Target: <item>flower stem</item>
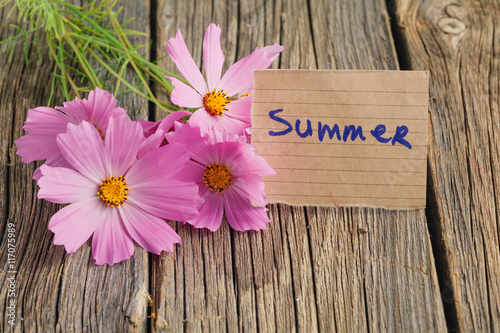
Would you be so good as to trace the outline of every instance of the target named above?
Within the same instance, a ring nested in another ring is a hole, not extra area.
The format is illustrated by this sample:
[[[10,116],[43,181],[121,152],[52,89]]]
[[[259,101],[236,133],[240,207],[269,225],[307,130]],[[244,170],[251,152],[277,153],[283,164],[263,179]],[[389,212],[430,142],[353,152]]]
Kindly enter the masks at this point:
[[[126,86],[134,92],[143,97],[154,103],[158,103],[157,105],[164,111],[165,111],[169,113],[172,112],[166,108],[168,108],[172,110],[180,110],[179,108],[160,102],[155,99],[154,101],[150,96],[149,96],[138,90],[125,79],[117,73],[110,67],[93,51],[89,47],[88,51],[105,69],[119,80]]]
[[[108,12],[109,18],[117,36],[120,42],[125,50],[130,50],[131,46],[127,38],[124,38],[119,30],[118,25],[114,16],[110,8],[108,0],[104,0]],[[138,76],[145,88],[154,103],[159,105],[159,101],[155,97],[149,87],[148,83],[144,79],[131,56],[129,52],[125,52],[128,58],[130,63],[138,75]]]
[[[68,72],[64,64],[64,60],[61,59],[63,52],[62,48],[62,44],[59,43],[58,52],[55,51],[55,47],[50,40],[50,38],[47,33],[47,43],[51,57],[56,60],[56,64],[59,68],[61,72],[61,76],[63,80],[66,79],[69,83],[78,98],[81,99],[78,88]],[[65,98],[69,100],[69,95],[65,84],[63,84],[62,90]],[[52,92],[49,101],[49,105],[52,98]]]
[[[148,45],[133,45],[128,38],[129,35],[149,36],[144,33],[124,28],[132,19],[120,24],[118,20],[118,16],[122,8],[114,11],[116,0],[89,0],[90,4],[86,6],[71,5],[67,0],[0,0],[0,8],[11,2],[15,4],[11,10],[17,9],[19,18],[24,18],[32,27],[28,30],[16,27],[21,33],[0,42],[0,46],[5,50],[8,43],[12,43],[19,38],[25,40],[25,55],[28,62],[28,51],[29,44],[28,35],[37,31],[45,30],[46,36],[46,41],[51,59],[55,61],[49,104],[53,96],[55,83],[57,80],[64,96],[67,100],[72,95],[69,90],[73,90],[75,95],[79,98],[82,91],[87,91],[88,87],[79,87],[76,77],[88,80],[91,86],[100,87],[105,87],[105,79],[100,80],[102,72],[107,71],[106,77],[113,76],[117,79],[114,89],[115,95],[124,91],[132,91],[154,103],[162,110],[179,110],[180,108],[169,105],[158,100],[149,85],[154,82],[157,88],[163,87],[171,95],[173,88],[172,84],[164,76],[171,76],[189,84],[184,78],[163,68],[139,53],[144,49],[147,56],[149,49]],[[124,77],[129,64],[133,69],[138,78],[132,86]],[[96,59],[100,65],[95,66],[92,57]],[[121,85],[128,88],[120,91]],[[77,62],[79,66],[72,65]]]
[[[71,37],[71,34],[66,34],[65,36],[65,40],[67,40],[69,45],[70,45],[78,59],[85,73],[87,74],[90,81],[93,86],[102,88],[99,80],[97,77],[96,73],[92,70],[90,65],[85,57],[81,54],[80,50],[74,42]],[[91,51],[90,47],[88,50]]]

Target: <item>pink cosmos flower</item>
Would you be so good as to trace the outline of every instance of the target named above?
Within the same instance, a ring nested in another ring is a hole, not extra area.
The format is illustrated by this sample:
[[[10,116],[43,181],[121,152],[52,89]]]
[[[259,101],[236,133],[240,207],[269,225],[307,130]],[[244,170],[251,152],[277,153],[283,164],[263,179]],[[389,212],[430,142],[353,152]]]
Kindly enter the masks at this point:
[[[181,239],[163,219],[180,220],[192,220],[198,215],[197,208],[202,202],[196,183],[177,180],[175,176],[189,159],[189,155],[183,144],[171,144],[149,152],[139,159],[136,158],[143,136],[141,125],[133,122],[126,117],[115,118],[111,117],[105,135],[104,142],[95,126],[83,120],[79,125],[69,124],[66,133],[57,136],[57,144],[63,156],[74,169],[41,165],[42,176],[38,182],[39,188],[38,197],[57,203],[72,203],[54,214],[49,223],[49,228],[54,234],[54,245],[64,245],[68,253],[74,252],[92,235],[92,252],[97,264],[113,264],[129,258],[134,252],[134,240],[141,246],[150,252],[158,254],[163,250],[172,251],[174,243],[179,243]]]
[[[221,50],[220,39],[221,28],[211,23],[205,33],[203,45],[203,57],[206,76],[206,82],[190,54],[179,29],[175,38],[170,39],[167,44],[168,53],[181,73],[191,85],[192,87],[173,77],[166,77],[172,81],[174,89],[171,95],[171,101],[180,106],[190,108],[199,108],[190,119],[191,125],[200,127],[205,134],[212,126],[221,131],[228,131],[240,135],[246,129],[251,126],[250,118],[251,98],[250,94],[253,86],[253,69],[267,69],[284,48],[278,44],[257,48],[249,55],[232,65],[221,78],[221,74],[224,61],[224,55]]]
[[[166,135],[169,144],[184,143],[191,156],[191,161],[185,165],[179,176],[181,180],[197,182],[199,189],[199,195],[205,200],[199,209],[199,216],[186,221],[196,227],[205,227],[213,231],[217,230],[221,224],[224,210],[228,221],[233,229],[240,231],[265,229],[269,219],[266,213],[265,205],[267,197],[264,191],[264,182],[261,176],[276,174],[263,158],[255,154],[255,148],[246,141],[246,137],[212,129],[203,136],[199,127],[192,127],[187,124],[175,123],[175,132],[171,132]]]
[[[57,135],[66,132],[66,128],[69,123],[76,124],[86,121],[96,127],[102,137],[104,137],[110,116],[118,117],[122,116],[126,116],[126,111],[122,108],[116,106],[117,102],[113,95],[106,91],[99,88],[89,93],[88,99],[80,100],[76,98],[69,102],[65,102],[63,107],[56,107],[55,109],[48,107],[38,107],[34,109],[29,109],[27,119],[23,128],[28,133],[15,142],[18,147],[17,154],[22,157],[22,162],[29,163],[36,160],[46,160],[45,164],[51,166],[71,167],[69,163],[65,160],[56,142]],[[41,175],[40,169],[37,169],[33,178],[38,180]]]

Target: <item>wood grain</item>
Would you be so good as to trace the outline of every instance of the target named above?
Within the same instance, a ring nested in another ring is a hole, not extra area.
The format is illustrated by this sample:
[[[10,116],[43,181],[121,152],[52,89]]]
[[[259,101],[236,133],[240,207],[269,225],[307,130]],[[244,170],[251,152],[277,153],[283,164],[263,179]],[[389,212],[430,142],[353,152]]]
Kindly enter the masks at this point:
[[[500,194],[499,137],[500,133],[499,108],[500,41],[498,28],[500,13],[498,1],[401,1],[396,2],[397,29],[401,43],[401,54],[409,69],[428,69],[431,75],[430,96],[431,141],[429,147],[430,186],[429,191],[429,224],[435,239],[437,258],[442,284],[447,292],[447,297],[443,299],[447,309],[450,329],[462,331],[500,331],[500,299],[499,204]]]
[[[183,240],[175,253],[153,259],[153,291],[158,317],[151,322],[153,331],[276,331],[444,331],[446,327],[424,210],[412,211],[392,211],[364,208],[309,208],[270,204],[269,213],[272,222],[266,231],[242,233],[231,231],[224,220],[221,229],[214,233],[177,224],[177,229]],[[250,53],[254,48],[277,42],[285,46],[285,50],[273,67],[292,68],[397,69],[398,65],[385,6],[382,1],[334,2],[312,1],[309,5],[300,1],[242,2],[236,4],[217,1],[211,4],[192,0],[183,3],[158,1],[157,18],[158,55],[166,55],[166,42],[180,27],[189,50],[200,67],[202,63],[201,41],[205,28],[211,22],[220,23],[222,30],[222,48],[226,55],[226,66]],[[170,70],[177,71],[172,61],[165,59],[159,63]]]
[[[356,207],[348,208],[268,206],[271,223],[266,231],[241,233],[232,231],[225,220],[217,232],[196,229],[178,222],[169,222],[183,239],[172,254],[151,255],[137,246],[134,258],[112,267],[94,265],[89,242],[74,254],[67,255],[62,246],[53,246],[53,237],[46,224],[59,207],[36,198],[37,188],[31,176],[38,163],[23,164],[15,153],[14,141],[24,134],[22,128],[28,109],[47,103],[53,66],[44,48],[39,62],[36,48],[29,49],[30,62],[24,63],[22,44],[17,45],[12,63],[0,53],[0,293],[1,332],[96,332],[201,332],[253,332],[338,331],[342,332],[411,331],[500,331],[499,229],[500,213],[500,115],[500,49],[498,0],[472,1],[388,0],[330,1],[326,0],[186,1],[151,0],[134,2],[122,1],[124,17],[137,17],[130,27],[146,32],[153,26],[154,54],[159,58],[166,55],[166,43],[180,28],[197,65],[202,66],[202,34],[212,21],[222,26],[222,46],[227,60],[224,69],[256,48],[277,42],[286,49],[272,67],[296,69],[427,69],[431,72],[428,210],[400,211]],[[6,224],[16,224],[16,327],[7,324],[7,261]],[[134,119],[163,118],[161,111],[149,112],[149,104],[129,93],[118,100]],[[8,8],[0,9],[0,40],[12,35],[15,14],[8,20]],[[158,62],[170,71],[178,71],[168,57]],[[150,308],[145,295],[152,294],[153,303]],[[168,101],[165,92],[158,91],[162,100]],[[134,42],[148,42],[143,36]],[[392,36],[389,15],[393,20]]]
[[[49,59],[47,49],[42,48],[42,61],[38,60],[37,49],[29,49],[29,62],[25,64],[22,43],[16,45],[13,61],[8,63],[6,53],[0,57],[2,68],[0,72],[0,117],[2,124],[0,176],[0,212],[3,231],[8,221],[16,224],[16,285],[17,289],[16,306],[16,326],[7,325],[6,301],[0,303],[3,318],[0,331],[28,332],[133,331],[142,332],[146,330],[147,318],[147,301],[145,297],[149,287],[149,262],[147,252],[136,245],[134,258],[114,266],[96,266],[93,262],[90,243],[86,243],[76,253],[67,255],[63,247],[52,245],[53,235],[47,228],[50,217],[58,210],[58,206],[36,198],[37,187],[31,178],[34,170],[40,164],[31,163],[27,165],[21,162],[20,157],[14,155],[16,149],[14,141],[24,134],[22,128],[29,108],[45,105],[48,100],[53,64]],[[145,32],[149,31],[149,3],[140,1],[136,4],[123,1],[123,16],[136,18],[131,27]],[[147,102],[130,94],[119,98],[119,104],[129,110],[133,119],[144,119],[147,115]],[[2,241],[0,245],[0,257],[2,268],[0,296],[6,300],[7,245],[6,240],[7,234],[2,231]],[[14,32],[8,25],[16,21],[6,19],[9,8],[4,8],[0,13],[1,30],[0,35],[2,40]],[[57,105],[61,105],[64,100],[60,94],[55,99]],[[141,37],[143,43],[147,43],[147,38]]]

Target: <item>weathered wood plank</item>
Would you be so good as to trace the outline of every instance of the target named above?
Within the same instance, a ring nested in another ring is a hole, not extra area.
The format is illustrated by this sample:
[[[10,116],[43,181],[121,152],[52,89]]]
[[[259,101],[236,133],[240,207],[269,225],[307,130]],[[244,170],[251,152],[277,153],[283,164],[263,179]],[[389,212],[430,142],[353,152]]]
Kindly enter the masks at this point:
[[[182,244],[177,246],[175,252],[160,256],[153,256],[152,267],[152,292],[157,318],[151,321],[152,331],[166,331],[175,332],[184,330],[193,331],[223,331],[232,332],[238,330],[238,297],[235,284],[234,272],[235,268],[232,246],[233,241],[229,227],[225,222],[216,233],[196,229],[186,225],[171,223],[182,239]],[[211,21],[211,12],[217,17],[225,33],[235,34],[237,15],[226,15],[225,8],[232,8],[234,13],[237,9],[237,4],[232,2],[212,2],[190,0],[181,2],[157,1],[157,34],[156,41],[158,58],[167,55],[166,43],[168,39],[174,37],[179,27],[193,57],[199,65],[202,61],[202,37],[205,29]],[[236,48],[236,37],[233,35],[224,46],[226,59],[233,59]],[[168,59],[162,59],[159,64],[170,71],[177,72],[173,63]],[[157,119],[166,116],[158,111]],[[162,99],[169,101],[164,93]]]
[[[444,331],[446,327],[424,210],[410,211],[392,211],[366,208],[334,209],[322,208],[315,211],[311,207],[308,211],[311,244],[322,244],[312,247],[316,293],[319,302],[318,313],[321,330],[327,330],[332,326],[341,331]],[[332,6],[326,1],[311,1],[314,43],[319,68],[362,69],[399,69],[388,22],[388,17],[384,1],[337,2]],[[331,55],[324,55],[331,50]]]
[[[437,246],[437,261],[443,286],[448,296],[443,299],[447,308],[450,329],[464,331],[500,331],[500,254],[499,250],[500,190],[499,140],[500,136],[499,108],[500,40],[498,31],[500,12],[498,1],[409,1],[401,0],[396,2],[396,20],[404,59],[410,69],[428,69],[430,73],[430,117],[431,123],[429,153],[430,184],[429,211],[429,224]]]
[[[242,233],[232,232],[225,221],[219,231],[213,233],[172,222],[184,241],[173,254],[153,256],[151,290],[154,300],[151,327],[154,331],[297,331],[425,331],[446,329],[424,211],[393,211],[365,208],[292,207],[284,205],[269,205],[272,222],[267,231]],[[58,207],[36,199],[36,187],[30,178],[35,165],[23,165],[18,157],[9,159],[13,141],[23,134],[21,129],[28,108],[44,104],[51,72],[45,49],[43,62],[32,61],[25,66],[21,56],[7,64],[5,55],[1,56],[0,85],[0,123],[2,127],[0,153],[0,213],[3,235],[0,252],[3,267],[1,297],[6,300],[6,257],[5,226],[8,220],[16,223],[17,249],[17,331],[146,331],[148,309],[145,294],[149,284],[148,255],[137,247],[134,258],[112,268],[95,266],[92,262],[89,244],[68,257],[61,246],[52,246],[52,235],[47,229],[48,220]],[[433,141],[431,145],[432,194],[438,199],[435,209],[441,219],[448,211],[466,216],[443,217],[447,224],[435,223],[444,251],[443,262],[448,264],[445,286],[450,285],[456,301],[455,321],[460,329],[494,330],[498,316],[498,231],[495,224],[498,218],[498,160],[498,95],[492,94],[489,100],[474,99],[488,91],[484,83],[489,82],[490,91],[498,91],[498,58],[489,59],[493,75],[484,70],[476,80],[464,74],[454,53],[448,50],[442,55],[431,53],[415,42],[414,63],[437,73],[444,68],[447,72],[436,79],[432,88],[437,92],[444,86],[449,97],[433,103]],[[394,69],[398,68],[383,2],[378,0],[350,2],[313,1],[309,4],[291,0],[260,2],[208,2],[192,0],[183,3],[157,1],[157,55],[166,55],[166,42],[180,27],[197,63],[201,64],[203,30],[211,22],[222,24],[223,46],[228,64],[248,54],[254,47],[279,42],[287,48],[280,59],[280,68],[347,68]],[[126,4],[125,16],[136,16],[135,27],[147,31],[149,3]],[[415,27],[416,6],[402,7],[410,18],[409,40],[426,29],[443,39],[442,33],[430,23]],[[132,111],[134,118],[147,116],[146,103],[128,95],[119,103]],[[465,162],[468,154],[480,167],[467,170],[442,160],[445,153],[454,153],[453,160]],[[449,120],[450,110],[443,106],[445,102],[454,107],[464,102],[456,119]],[[498,55],[498,43],[489,44],[477,37],[484,49]],[[436,44],[429,38],[424,46],[436,53],[445,42]],[[6,302],[0,302],[3,315],[2,331],[7,331]],[[175,71],[172,62],[165,58],[160,64]],[[463,35],[445,41],[461,45]],[[495,39],[494,32],[486,29],[486,41]],[[449,142],[439,135],[449,132],[455,136]],[[451,186],[466,189],[470,182],[470,193],[463,194]],[[453,95],[462,88],[464,101]],[[474,254],[468,257],[458,251],[468,251]],[[1,13],[3,29],[6,10]],[[500,14],[491,9],[493,19]],[[15,55],[23,52],[19,45]],[[441,11],[432,7],[431,14]],[[470,80],[475,86],[465,85]]]
[[[57,304],[59,280],[58,272],[64,255],[64,250],[54,248],[51,244],[51,237],[47,228],[47,222],[50,215],[54,211],[55,205],[41,203],[35,196],[35,186],[30,178],[36,166],[22,164],[19,157],[13,155],[15,148],[13,141],[22,135],[21,127],[24,122],[27,110],[32,103],[41,103],[47,99],[47,81],[42,80],[51,74],[51,66],[42,66],[41,62],[34,60],[28,65],[24,65],[24,53],[22,44],[16,46],[12,62],[8,63],[6,55],[2,54],[2,66],[0,72],[1,101],[0,106],[0,119],[4,122],[2,129],[2,164],[2,205],[5,209],[2,219],[2,230],[5,231],[7,222],[15,223],[15,279],[15,309],[16,317],[15,326],[9,326],[7,314],[7,271],[12,271],[7,264],[8,245],[6,232],[2,232],[2,241],[0,245],[0,255],[2,268],[1,295],[5,302],[1,302],[2,314],[2,331],[20,331],[38,327],[42,330],[55,327],[56,307],[47,308],[44,313],[35,310],[37,299],[48,303]],[[2,37],[4,38],[15,32],[9,28],[9,23],[15,23],[14,17],[7,20],[8,7],[2,11]],[[46,53],[43,60],[47,60]],[[49,268],[45,265],[50,262]]]
[[[174,255],[168,254],[153,263],[153,295],[158,305],[157,318],[152,326],[154,330],[162,331],[166,327],[175,332],[185,328],[189,331],[253,331],[258,328],[264,331],[274,330],[289,331],[295,328],[295,316],[293,312],[293,294],[289,253],[277,223],[264,234],[253,232],[243,234],[230,231],[226,221],[218,232],[212,233],[184,226],[177,226],[183,242]],[[279,12],[274,12],[274,3],[267,3],[265,9],[262,3],[215,2],[212,7],[206,7],[206,2],[187,1],[182,3],[158,1],[157,35],[159,40],[164,42],[158,44],[158,56],[166,54],[166,40],[174,36],[179,27],[182,31],[184,38],[196,62],[201,65],[201,43],[204,31],[211,21],[220,24],[223,30],[222,45],[227,62],[225,67],[249,53],[254,47],[279,41]],[[269,26],[274,16],[277,21],[277,32],[264,33],[264,21]],[[174,65],[168,58],[159,63],[169,70],[177,71]],[[200,16],[193,16],[192,11],[205,14]],[[271,207],[271,211],[278,215],[276,207]],[[281,269],[268,269],[276,264]],[[262,255],[267,265],[261,265]],[[251,244],[259,244],[255,250]],[[273,40],[263,40],[271,36]],[[255,42],[250,38],[259,38]],[[266,250],[262,250],[263,243]]]
[[[424,211],[392,211],[364,208],[307,208],[282,205],[270,205],[269,215],[272,221],[267,231],[243,233],[231,232],[225,222],[219,231],[211,233],[177,225],[184,242],[175,253],[153,260],[153,290],[158,318],[151,323],[153,330],[190,331],[214,330],[265,331],[370,331],[433,330],[442,331],[446,328]],[[280,68],[337,68],[398,69],[384,1],[329,2],[313,1],[309,4],[298,1],[248,2],[231,3],[217,2],[210,5],[193,0],[182,3],[158,1],[157,31],[159,56],[166,54],[166,40],[174,36],[178,28],[182,30],[187,46],[201,68],[202,40],[204,29],[211,21],[222,25],[222,45],[228,63],[236,61],[258,46],[278,42],[285,46],[280,62]],[[170,70],[176,71],[175,65],[168,58],[159,63]],[[218,305],[214,312],[213,303]]]
[[[53,234],[48,230],[47,225],[51,215],[57,211],[58,206],[36,199],[36,186],[31,177],[36,166],[32,163],[28,165],[23,164],[18,156],[9,159],[9,150],[15,152],[14,140],[25,134],[22,129],[28,109],[46,104],[50,91],[50,81],[53,69],[46,49],[42,48],[42,61],[38,61],[36,49],[30,50],[30,62],[24,65],[23,48],[20,43],[16,46],[14,60],[9,64],[5,53],[1,55],[0,86],[1,95],[0,118],[5,124],[2,128],[2,162],[0,168],[2,180],[1,186],[2,231],[7,221],[16,223],[16,250],[17,286],[16,307],[17,320],[14,328],[7,326],[5,302],[0,305],[3,315],[2,331],[41,331],[45,332],[88,331],[145,331],[147,322],[147,307],[146,292],[149,287],[149,264],[147,252],[136,246],[134,257],[130,260],[112,267],[96,266],[93,262],[90,243],[85,244],[74,254],[66,255],[63,247],[52,245]],[[131,25],[136,29],[149,32],[149,2],[132,3],[123,1],[125,17],[137,17]],[[144,119],[147,115],[147,102],[132,95],[128,95],[119,98],[119,104],[129,110],[133,119]],[[1,298],[6,299],[7,282],[4,278],[7,268],[5,232],[0,247],[1,264],[3,268],[1,281],[2,285]],[[13,31],[8,29],[9,24],[14,22],[5,19],[9,9],[4,9],[1,13],[2,38]],[[60,95],[55,100],[58,106],[64,101]],[[141,43],[147,43],[147,39],[140,37]]]

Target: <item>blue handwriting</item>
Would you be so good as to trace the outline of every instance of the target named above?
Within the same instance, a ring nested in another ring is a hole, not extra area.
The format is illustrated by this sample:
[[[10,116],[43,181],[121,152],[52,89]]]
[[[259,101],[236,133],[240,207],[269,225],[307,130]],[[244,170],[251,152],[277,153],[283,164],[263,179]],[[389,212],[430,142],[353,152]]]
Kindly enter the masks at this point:
[[[347,142],[350,135],[350,140],[355,142],[358,138],[362,141],[366,140],[362,126],[349,125],[345,125],[343,133],[342,135],[338,124],[334,124],[333,127],[318,121],[317,133],[319,141],[323,142],[326,134],[331,141],[335,138],[339,141]],[[390,137],[383,136],[386,134],[386,126],[382,124],[378,124],[370,133],[379,143],[390,143],[394,145],[397,143],[406,147],[412,150],[412,145],[405,138],[409,131],[408,127],[404,125],[398,126],[396,128],[394,136]],[[294,128],[290,122],[280,116],[276,115],[284,110],[282,109],[277,109],[269,112],[270,119],[284,125],[286,128],[280,131],[270,131],[267,133],[271,136],[283,136],[293,132]],[[312,123],[308,118],[305,123],[301,127],[301,122],[298,118],[295,123],[295,131],[298,136],[302,138],[312,137],[314,133]]]

